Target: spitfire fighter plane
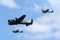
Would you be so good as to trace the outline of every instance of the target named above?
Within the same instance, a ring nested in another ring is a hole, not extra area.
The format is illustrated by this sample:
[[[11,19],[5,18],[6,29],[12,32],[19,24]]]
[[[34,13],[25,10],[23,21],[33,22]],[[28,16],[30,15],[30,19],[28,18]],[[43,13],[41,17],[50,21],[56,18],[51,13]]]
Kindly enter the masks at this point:
[[[31,19],[31,22],[26,22],[22,20],[27,16],[25,15],[23,15],[19,18],[15,18],[15,20],[13,19],[8,20],[8,24],[11,25],[23,24],[25,24],[27,26],[32,25],[33,21],[33,19]]]
[[[12,32],[17,33],[22,33],[24,31],[20,30],[22,31],[17,30],[13,30]]]
[[[42,10],[42,13],[53,13],[53,9],[52,11],[49,11],[49,9],[45,9],[47,10]]]

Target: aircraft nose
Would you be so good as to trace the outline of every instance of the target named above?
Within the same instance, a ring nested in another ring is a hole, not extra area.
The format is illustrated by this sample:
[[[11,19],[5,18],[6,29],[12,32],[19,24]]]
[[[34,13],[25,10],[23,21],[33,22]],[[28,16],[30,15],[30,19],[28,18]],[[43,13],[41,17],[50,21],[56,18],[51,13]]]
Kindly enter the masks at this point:
[[[7,21],[10,22],[10,20]]]

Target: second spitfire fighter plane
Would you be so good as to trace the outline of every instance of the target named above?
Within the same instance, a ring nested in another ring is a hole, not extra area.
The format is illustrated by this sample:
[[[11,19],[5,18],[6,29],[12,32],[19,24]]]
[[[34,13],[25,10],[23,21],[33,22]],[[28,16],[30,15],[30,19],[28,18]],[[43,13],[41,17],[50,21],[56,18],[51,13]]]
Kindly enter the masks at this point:
[[[22,33],[24,31],[20,30],[22,31],[17,30],[13,30],[12,32],[17,33]]]
[[[23,15],[19,18],[15,18],[15,20],[13,19],[8,20],[8,24],[11,25],[23,24],[27,25],[25,26],[32,25],[33,21],[33,19],[31,19],[31,22],[26,22],[22,20],[27,16],[25,15]]]
[[[42,13],[53,13],[53,9],[52,11],[49,11],[49,9],[45,9],[47,10],[42,10]]]

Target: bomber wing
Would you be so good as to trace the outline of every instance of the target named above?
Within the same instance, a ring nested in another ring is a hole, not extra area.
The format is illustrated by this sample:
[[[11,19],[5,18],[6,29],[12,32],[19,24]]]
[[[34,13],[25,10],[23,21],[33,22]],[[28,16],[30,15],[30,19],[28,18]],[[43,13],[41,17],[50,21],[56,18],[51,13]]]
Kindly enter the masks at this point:
[[[27,15],[22,15],[19,19],[15,20],[20,22],[23,21],[23,20],[26,16]]]

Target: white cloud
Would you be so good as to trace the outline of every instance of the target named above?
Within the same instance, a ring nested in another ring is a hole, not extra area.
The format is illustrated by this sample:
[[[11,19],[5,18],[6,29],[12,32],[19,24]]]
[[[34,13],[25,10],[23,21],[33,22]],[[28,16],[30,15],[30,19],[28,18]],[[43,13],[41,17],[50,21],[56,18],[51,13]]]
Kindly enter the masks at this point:
[[[43,25],[36,22],[35,21],[33,25],[28,27],[28,29],[27,27],[28,31],[32,31],[34,33],[40,32],[43,33],[50,32],[50,29],[48,25]]]
[[[20,6],[15,3],[14,0],[0,0],[0,5],[1,5],[11,8],[20,8]]]
[[[60,5],[60,0],[48,0],[52,6]]]

